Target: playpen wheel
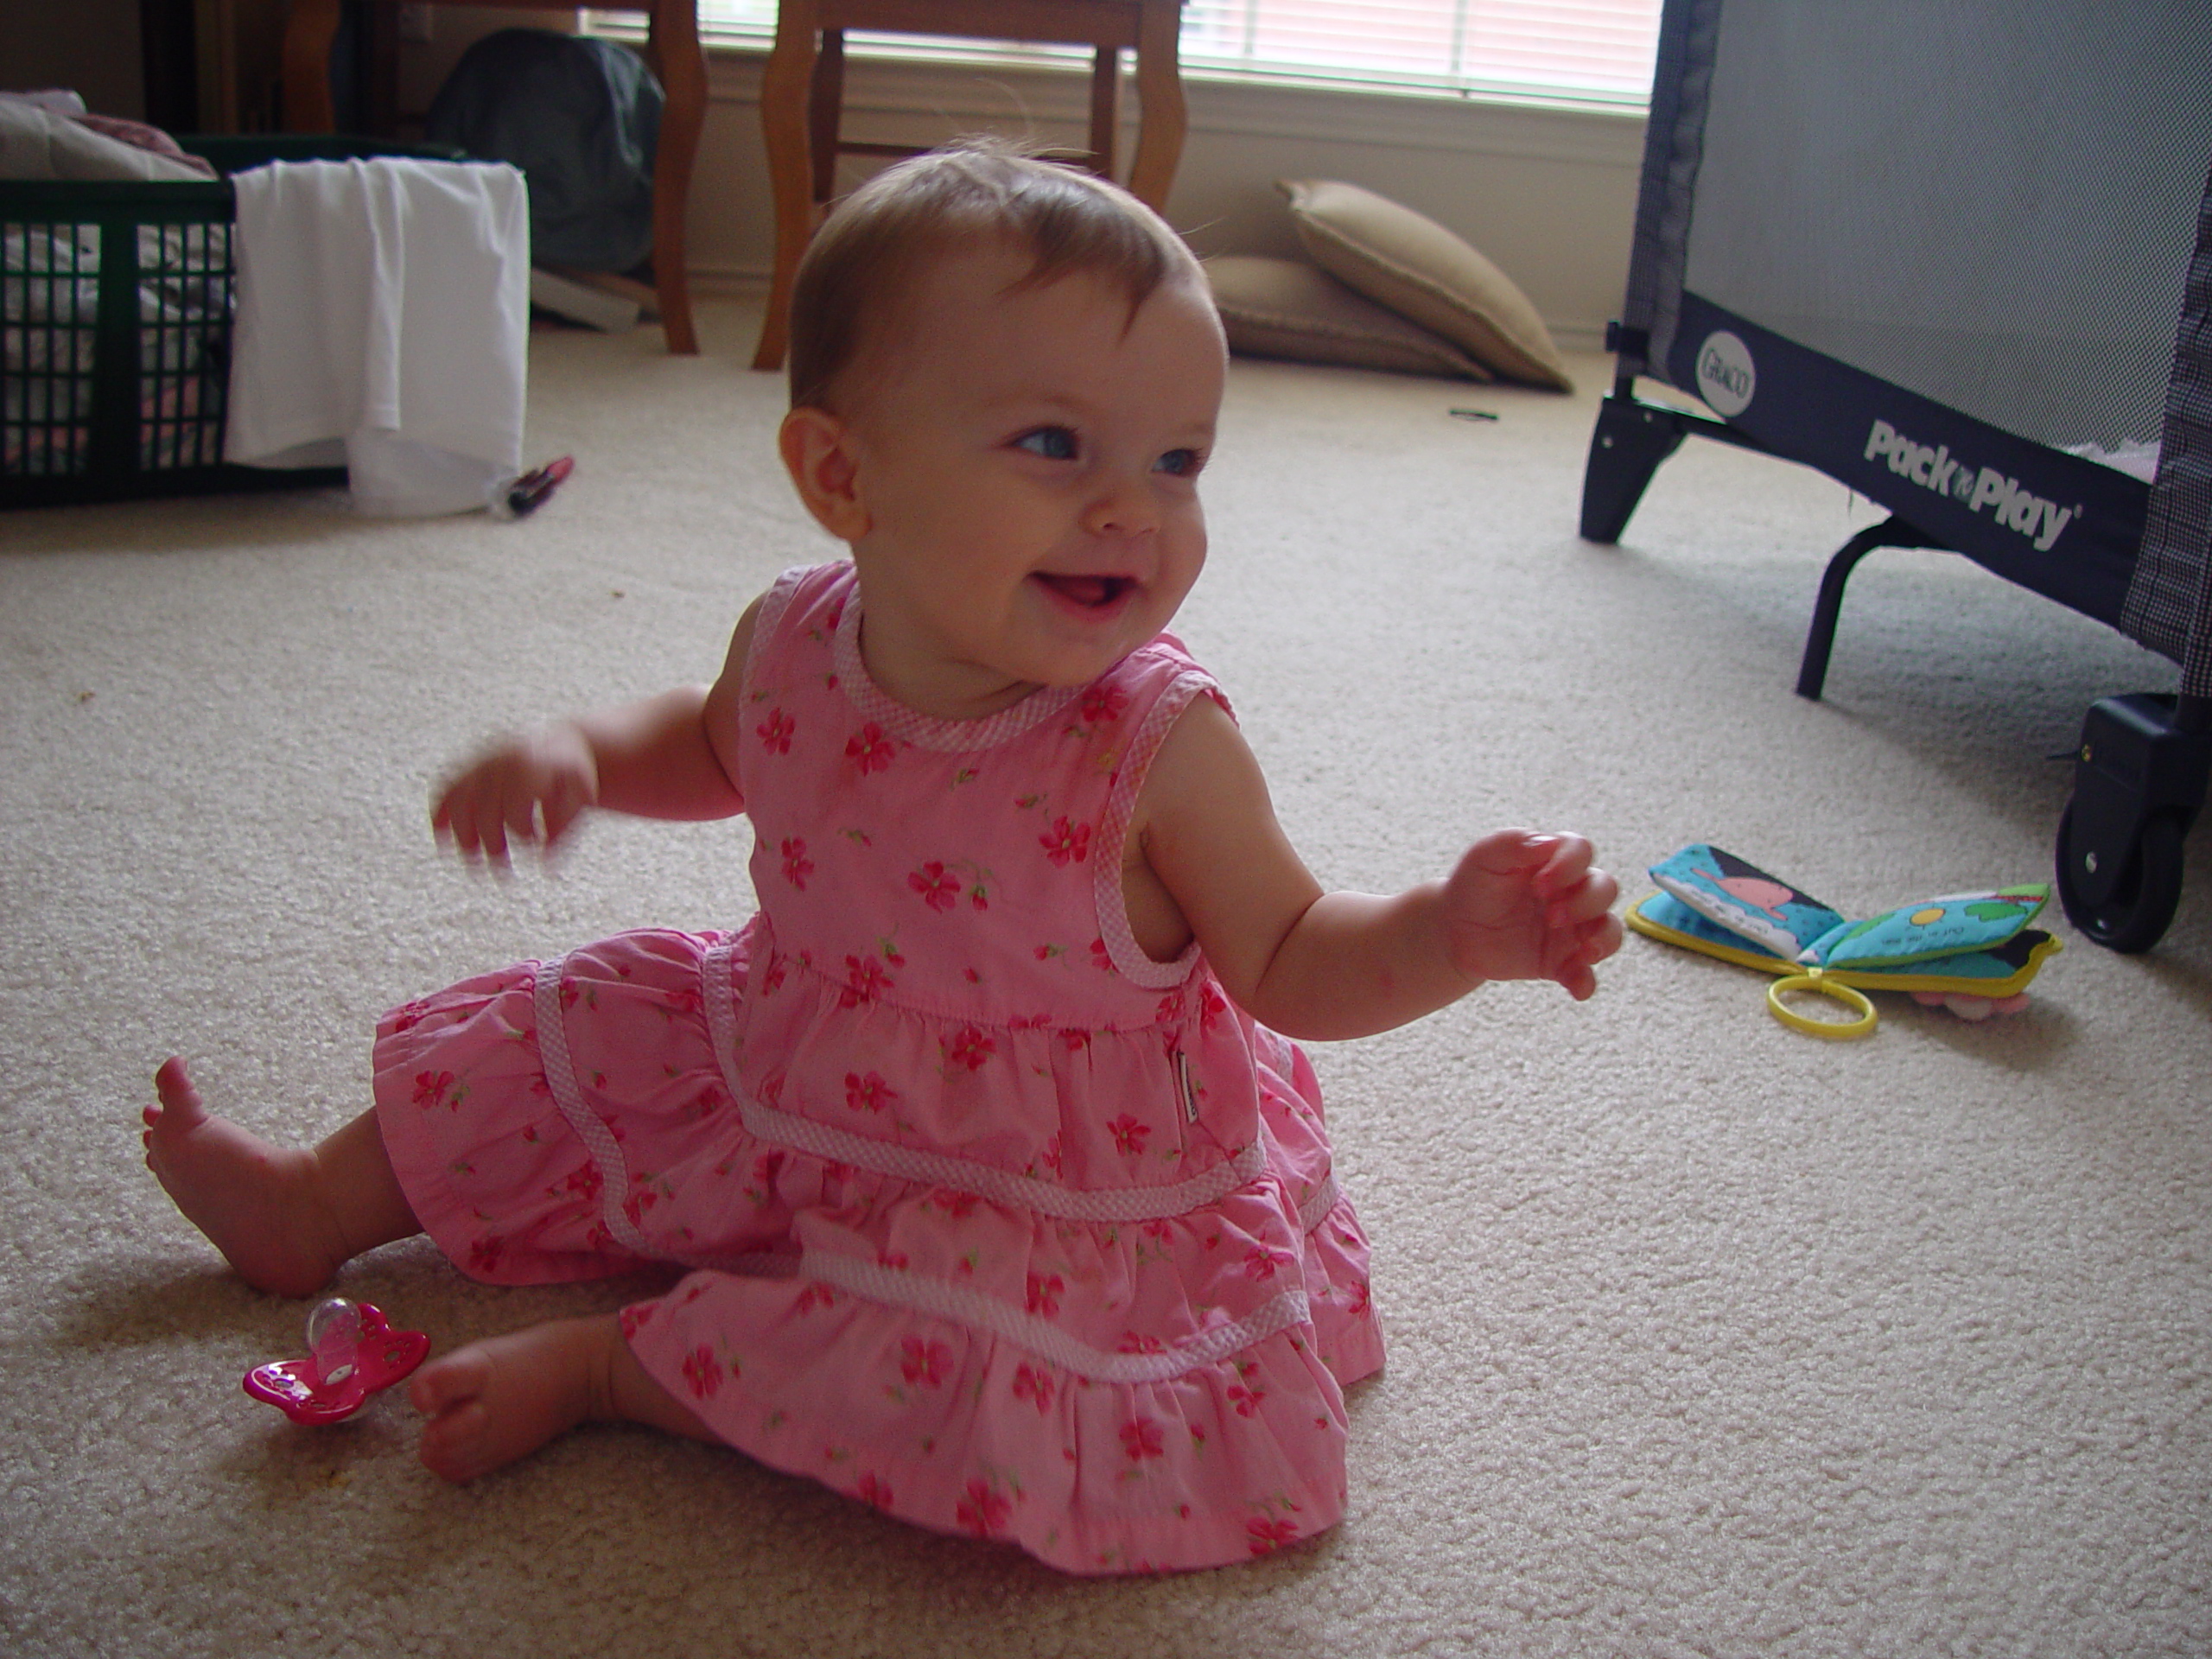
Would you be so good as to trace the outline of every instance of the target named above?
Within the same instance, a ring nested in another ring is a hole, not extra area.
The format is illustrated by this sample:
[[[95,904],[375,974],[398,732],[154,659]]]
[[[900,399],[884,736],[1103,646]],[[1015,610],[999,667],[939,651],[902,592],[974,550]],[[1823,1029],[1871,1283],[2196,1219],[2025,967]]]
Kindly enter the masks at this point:
[[[2094,905],[2076,890],[2074,865],[2083,851],[2073,846],[2073,804],[2070,801],[2060,821],[2057,837],[2056,882],[2065,913],[2076,927],[2097,943],[2124,955],[2146,951],[2162,938],[2177,909],[2183,879],[2183,833],[2178,818],[2170,813],[2156,813],[2145,822],[2138,842],[2129,854],[2127,867],[2107,899]]]

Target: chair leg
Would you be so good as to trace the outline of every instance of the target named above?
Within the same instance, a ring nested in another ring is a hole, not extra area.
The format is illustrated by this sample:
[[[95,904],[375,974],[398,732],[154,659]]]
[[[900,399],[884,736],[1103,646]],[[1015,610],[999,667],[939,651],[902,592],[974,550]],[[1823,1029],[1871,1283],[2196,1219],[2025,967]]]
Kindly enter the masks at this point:
[[[781,0],[775,42],[764,72],[760,108],[776,219],[776,251],[771,289],[753,366],[759,371],[773,371],[782,366],[788,342],[788,314],[793,275],[814,229],[813,171],[810,151],[808,102],[817,47],[812,8],[803,0]]]
[[[826,203],[835,196],[844,67],[843,30],[826,29],[821,31],[819,50],[811,75],[808,124],[812,165],[812,199],[817,204]]]
[[[1180,0],[1145,0],[1140,21],[1136,71],[1141,119],[1138,145],[1128,187],[1133,195],[1163,213],[1177,169],[1187,128],[1187,113],[1179,75],[1178,43],[1180,23]]]
[[[707,89],[706,68],[697,34],[695,0],[658,0],[650,19],[651,48],[658,63],[666,97],[655,158],[653,219],[653,264],[666,348],[676,354],[696,354],[698,348],[689,296],[686,223],[689,188],[704,118]]]
[[[336,116],[329,83],[330,52],[340,22],[340,0],[294,0],[285,23],[281,48],[283,108],[285,130],[296,133],[327,133],[335,130]]]
[[[1096,51],[1091,86],[1090,144],[1091,169],[1101,177],[1110,179],[1114,177],[1119,113],[1120,53],[1116,48],[1101,46]]]

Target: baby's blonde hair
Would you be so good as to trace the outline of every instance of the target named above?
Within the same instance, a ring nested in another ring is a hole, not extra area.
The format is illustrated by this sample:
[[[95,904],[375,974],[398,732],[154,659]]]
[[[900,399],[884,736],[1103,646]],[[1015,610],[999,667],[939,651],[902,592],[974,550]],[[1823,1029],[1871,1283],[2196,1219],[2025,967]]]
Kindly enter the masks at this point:
[[[956,251],[997,244],[1032,261],[1015,289],[1040,286],[1076,272],[1090,275],[1123,290],[1131,318],[1162,282],[1180,278],[1205,282],[1196,258],[1155,213],[1110,181],[1029,155],[1000,139],[970,138],[898,163],[865,182],[832,212],[800,261],[791,302],[789,380],[791,405],[830,409],[855,364],[878,354],[898,329],[901,303],[931,263]]]

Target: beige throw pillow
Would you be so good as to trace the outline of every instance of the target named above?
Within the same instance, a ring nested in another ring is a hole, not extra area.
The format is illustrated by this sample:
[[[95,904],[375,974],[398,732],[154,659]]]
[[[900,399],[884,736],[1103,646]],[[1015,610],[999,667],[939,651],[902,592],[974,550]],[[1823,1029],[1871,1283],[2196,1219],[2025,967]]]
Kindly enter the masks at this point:
[[[1363,295],[1450,340],[1503,377],[1566,391],[1573,389],[1558,350],[1535,308],[1509,277],[1464,240],[1430,219],[1356,185],[1330,181],[1281,181],[1300,242],[1316,263]]]
[[[1489,381],[1491,374],[1451,342],[1363,298],[1325,272],[1302,261],[1254,256],[1222,256],[1205,262],[1205,267],[1231,350],[1253,355]]]

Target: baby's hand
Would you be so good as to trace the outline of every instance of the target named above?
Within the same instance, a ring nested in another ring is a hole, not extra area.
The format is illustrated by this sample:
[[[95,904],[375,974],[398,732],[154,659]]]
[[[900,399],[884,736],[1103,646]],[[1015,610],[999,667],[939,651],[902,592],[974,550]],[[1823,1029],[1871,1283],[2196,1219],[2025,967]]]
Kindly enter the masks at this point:
[[[1593,865],[1590,842],[1576,834],[1548,835],[1510,829],[1483,836],[1463,856],[1446,885],[1443,912],[1446,944],[1454,969],[1480,979],[1546,978],[1558,981],[1577,1001],[1588,999],[1597,988],[1593,967],[1618,950],[1623,939],[1622,924],[1611,912],[1619,891],[1615,879]]]
[[[465,859],[487,858],[497,866],[507,864],[509,841],[553,847],[599,794],[597,765],[589,743],[575,727],[563,723],[508,742],[483,755],[442,787],[432,811],[432,828],[441,840],[450,839]]]

